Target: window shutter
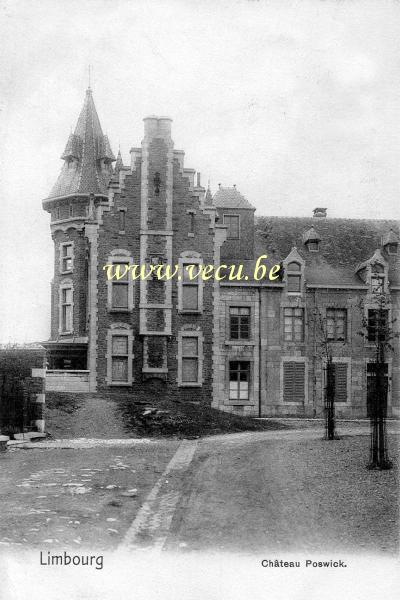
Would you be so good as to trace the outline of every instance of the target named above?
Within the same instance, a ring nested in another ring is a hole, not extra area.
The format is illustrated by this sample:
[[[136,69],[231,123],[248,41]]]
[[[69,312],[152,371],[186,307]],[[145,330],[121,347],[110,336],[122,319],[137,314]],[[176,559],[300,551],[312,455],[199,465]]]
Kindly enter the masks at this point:
[[[347,371],[348,367],[347,363],[335,363],[335,402],[347,402]]]
[[[305,398],[305,364],[301,362],[285,362],[283,366],[284,370],[283,393],[283,398],[284,402],[304,402]]]

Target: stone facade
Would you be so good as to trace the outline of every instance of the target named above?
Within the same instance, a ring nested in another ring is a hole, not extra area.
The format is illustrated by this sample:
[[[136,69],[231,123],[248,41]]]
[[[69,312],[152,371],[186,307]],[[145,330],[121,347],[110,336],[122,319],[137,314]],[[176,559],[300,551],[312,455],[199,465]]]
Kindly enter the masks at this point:
[[[331,331],[329,344],[337,370],[338,392],[337,415],[345,417],[367,416],[368,361],[373,357],[373,348],[360,335],[363,311],[374,308],[371,290],[379,278],[390,301],[390,318],[400,317],[400,269],[398,243],[399,230],[397,222],[328,219],[325,209],[318,209],[311,219],[255,217],[255,210],[236,188],[219,187],[215,195],[201,186],[200,175],[184,166],[184,152],[175,149],[171,137],[171,119],[162,116],[144,118],[144,137],[140,147],[131,148],[131,166],[124,166],[120,153],[115,160],[107,138],[103,134],[89,89],[75,132],[70,137],[62,157],[65,165],[44,207],[51,215],[51,229],[55,247],[54,278],[52,284],[51,339],[47,342],[49,374],[56,387],[65,386],[70,374],[78,391],[101,391],[113,388],[132,393],[133,400],[155,400],[159,397],[205,403],[221,410],[252,416],[321,416],[324,402],[324,351],[316,317],[322,318]],[[167,281],[148,276],[145,280],[133,280],[131,276],[107,280],[105,265],[134,266],[178,265],[181,273],[186,266],[242,264],[247,277],[231,281],[174,279]],[[397,414],[399,403],[399,354],[397,343],[388,360],[388,401],[390,414]],[[279,278],[254,278],[255,261],[263,254],[269,266],[280,264]]]

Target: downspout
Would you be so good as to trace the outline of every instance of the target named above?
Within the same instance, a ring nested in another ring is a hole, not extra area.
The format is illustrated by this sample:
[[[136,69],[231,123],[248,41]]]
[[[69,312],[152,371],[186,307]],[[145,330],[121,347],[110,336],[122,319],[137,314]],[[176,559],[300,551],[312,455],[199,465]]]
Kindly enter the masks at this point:
[[[258,317],[259,322],[258,325],[258,335],[259,357],[259,396],[258,401],[259,407],[258,413],[260,414],[257,416],[261,417],[261,413],[262,387],[261,388],[262,380],[262,359],[261,348],[262,350],[261,343],[261,327],[262,323],[261,314],[261,287],[259,284],[258,291],[259,314]]]

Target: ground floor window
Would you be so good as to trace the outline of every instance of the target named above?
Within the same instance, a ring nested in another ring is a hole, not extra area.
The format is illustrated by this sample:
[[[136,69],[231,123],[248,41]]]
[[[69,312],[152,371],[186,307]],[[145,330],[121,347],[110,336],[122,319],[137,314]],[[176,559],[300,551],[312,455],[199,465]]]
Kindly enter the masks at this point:
[[[231,361],[229,364],[229,399],[234,400],[249,400],[250,376],[250,363],[247,361]]]
[[[340,403],[347,402],[348,388],[347,382],[348,378],[348,363],[334,363],[335,373],[335,401]]]
[[[303,362],[288,361],[283,363],[283,402],[304,402],[305,398],[305,363]]]
[[[202,386],[202,372],[203,350],[203,337],[200,331],[179,331],[178,342],[178,384],[181,386]]]
[[[110,385],[131,385],[132,381],[133,337],[131,329],[125,324],[118,324],[112,326],[108,333],[107,348],[108,346],[107,357],[107,383]]]

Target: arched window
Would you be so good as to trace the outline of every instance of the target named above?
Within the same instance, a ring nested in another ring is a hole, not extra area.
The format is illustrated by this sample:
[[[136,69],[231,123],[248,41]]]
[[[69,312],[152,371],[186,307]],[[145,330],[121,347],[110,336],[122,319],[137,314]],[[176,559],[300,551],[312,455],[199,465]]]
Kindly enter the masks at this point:
[[[301,265],[293,260],[292,262],[288,263],[287,268],[287,291],[293,293],[301,293]]]

